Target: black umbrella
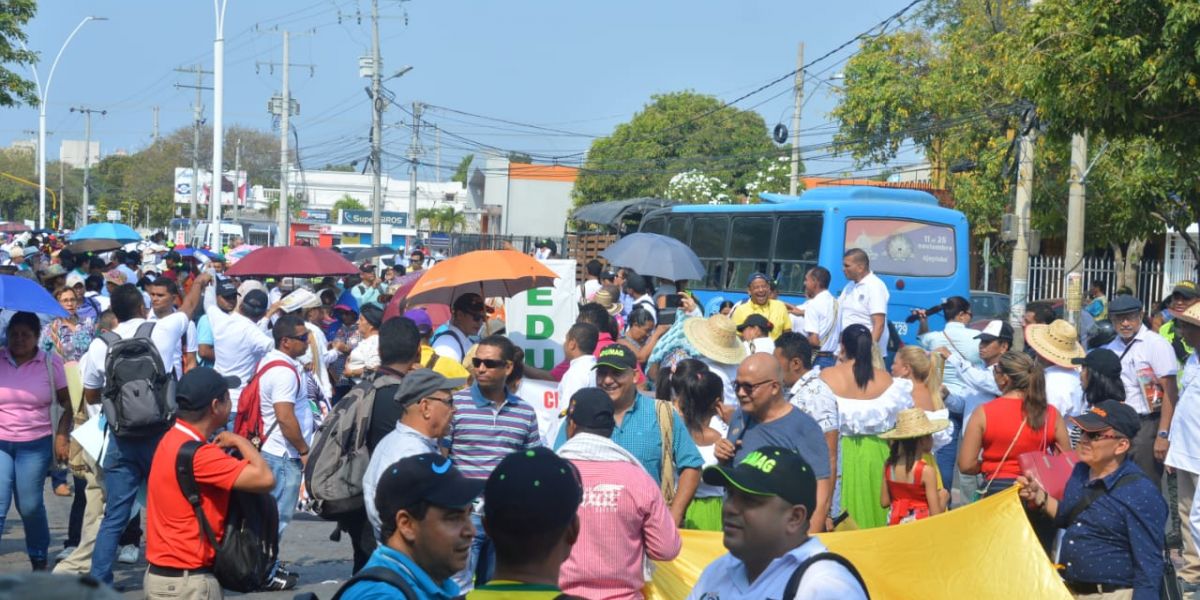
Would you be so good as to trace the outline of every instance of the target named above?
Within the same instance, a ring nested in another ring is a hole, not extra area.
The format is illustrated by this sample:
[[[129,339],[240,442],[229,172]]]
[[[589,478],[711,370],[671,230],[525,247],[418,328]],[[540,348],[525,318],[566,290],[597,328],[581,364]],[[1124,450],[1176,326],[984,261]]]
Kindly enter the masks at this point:
[[[354,254],[353,262],[357,263],[381,256],[391,256],[396,254],[397,250],[387,246],[375,246],[360,250]]]

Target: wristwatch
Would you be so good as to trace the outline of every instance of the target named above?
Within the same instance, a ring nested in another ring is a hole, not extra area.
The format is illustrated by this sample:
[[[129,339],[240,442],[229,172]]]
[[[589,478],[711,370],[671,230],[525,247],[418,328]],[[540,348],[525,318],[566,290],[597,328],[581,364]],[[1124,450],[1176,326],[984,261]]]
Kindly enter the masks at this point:
[[[1157,432],[1157,437],[1163,439],[1169,439],[1169,432],[1166,430],[1161,430]]]

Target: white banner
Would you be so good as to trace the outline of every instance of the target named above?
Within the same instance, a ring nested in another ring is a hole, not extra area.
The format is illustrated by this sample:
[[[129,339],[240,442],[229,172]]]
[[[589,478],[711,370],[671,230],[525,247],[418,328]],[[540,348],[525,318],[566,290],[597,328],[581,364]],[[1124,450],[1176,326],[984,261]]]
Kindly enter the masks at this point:
[[[553,288],[531,289],[508,300],[505,304],[507,336],[517,345],[525,351],[525,364],[548,371],[565,358],[563,347],[567,330],[573,325],[578,313],[578,289],[575,283],[576,261],[559,259],[541,261],[559,276]]]
[[[557,430],[554,426],[557,422],[561,413],[566,407],[566,401],[559,398],[558,385],[554,382],[535,380],[524,378],[517,394],[521,399],[532,406],[536,410],[540,438],[546,447],[553,447],[554,440],[548,439],[552,432],[556,434]]]

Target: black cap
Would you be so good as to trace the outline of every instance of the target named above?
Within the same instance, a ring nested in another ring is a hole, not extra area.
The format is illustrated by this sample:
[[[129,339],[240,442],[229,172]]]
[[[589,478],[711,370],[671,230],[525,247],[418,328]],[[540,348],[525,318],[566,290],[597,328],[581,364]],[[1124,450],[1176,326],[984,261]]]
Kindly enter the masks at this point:
[[[368,262],[363,262],[359,267],[359,271],[364,273],[369,272],[375,272],[375,267],[372,263]]]
[[[772,330],[773,326],[771,322],[767,318],[760,314],[755,313],[748,316],[741,324],[737,326],[737,331],[741,332],[748,327],[758,327],[763,333],[768,333]]]
[[[606,392],[596,387],[587,387],[579,390],[571,397],[568,412],[569,417],[578,427],[595,430],[609,430],[615,427],[615,406],[613,401]]]
[[[1069,419],[1085,432],[1098,432],[1111,428],[1125,437],[1132,439],[1137,433],[1141,425],[1140,419],[1135,410],[1124,403],[1114,400],[1104,400],[1093,405],[1090,411],[1081,415]]]
[[[749,494],[763,496],[777,496],[795,505],[805,505],[811,515],[816,503],[816,478],[811,466],[792,450],[775,446],[764,446],[746,454],[738,464],[732,467],[717,465],[707,467],[703,472],[703,481],[710,485],[735,488]]]
[[[184,410],[200,410],[209,406],[213,400],[224,397],[228,390],[239,387],[241,383],[239,378],[233,376],[227,377],[221,375],[212,368],[200,366],[187,371],[176,385],[176,400],[178,407]]]
[[[580,475],[572,464],[544,446],[513,453],[503,458],[488,478],[484,488],[484,516],[489,530],[499,530],[518,534],[559,529],[570,523],[582,501],[583,489]]]
[[[465,293],[458,296],[453,302],[452,309],[456,311],[475,313],[482,314],[485,310],[485,306],[482,297],[474,293]]]
[[[482,491],[484,481],[465,477],[452,463],[449,459],[437,453],[425,453],[404,458],[389,466],[381,476],[374,499],[378,513],[384,522],[391,521],[398,510],[410,508],[423,501],[439,507],[458,509],[470,506]]]
[[[267,294],[261,290],[256,289],[248,291],[242,298],[241,303],[244,312],[248,316],[255,318],[261,317],[267,310],[269,302]]]
[[[466,382],[464,378],[450,379],[431,369],[422,368],[411,371],[404,376],[395,393],[395,401],[402,406],[407,406],[430,396],[435,392],[443,390],[450,391],[463,386]]]
[[[1004,320],[991,320],[985,327],[975,338],[990,342],[998,339],[1012,342],[1014,333],[1012,326]]]
[[[1109,303],[1108,310],[1109,315],[1134,313],[1143,310],[1143,306],[1140,300],[1128,294],[1116,295]]]
[[[634,368],[638,365],[633,351],[623,345],[614,343],[602,349],[598,356],[596,364],[593,369],[603,366],[610,367],[622,371]]]
[[[1189,280],[1184,280],[1176,283],[1172,290],[1172,294],[1179,294],[1188,299],[1194,299],[1200,297],[1200,287],[1195,283]]]
[[[232,297],[236,298],[237,294],[237,284],[231,279],[225,278],[218,281],[215,287],[215,292],[217,296],[229,298]]]
[[[1099,348],[1088,353],[1085,357],[1079,358],[1074,358],[1070,361],[1074,364],[1083,366],[1094,372],[1107,376],[1112,379],[1120,379],[1122,368],[1119,357],[1113,351],[1103,348]]]
[[[379,328],[383,321],[384,309],[377,304],[373,303],[369,303],[361,307],[360,314],[363,318],[375,328]]]

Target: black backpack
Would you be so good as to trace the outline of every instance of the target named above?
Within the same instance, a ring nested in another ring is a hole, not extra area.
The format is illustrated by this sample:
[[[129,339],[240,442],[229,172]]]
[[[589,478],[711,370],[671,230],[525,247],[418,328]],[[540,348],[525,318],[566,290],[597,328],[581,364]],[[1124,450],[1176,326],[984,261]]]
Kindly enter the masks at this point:
[[[829,552],[822,552],[813,555],[804,560],[794,571],[786,583],[782,600],[791,600],[795,598],[800,584],[806,571],[816,562],[825,561],[836,562],[848,570],[858,582],[866,598],[870,600],[869,591],[864,581],[854,565],[841,555]]]
[[[193,462],[195,452],[203,443],[189,440],[181,446],[176,461],[176,474],[182,492],[193,508],[202,531],[216,551],[213,572],[222,588],[243,593],[260,590],[266,583],[277,561],[279,520],[277,505],[269,493],[254,493],[236,490],[231,491],[222,542],[218,544],[211,526],[201,508],[201,494],[194,475]]]
[[[161,434],[173,424],[176,410],[175,391],[176,379],[163,363],[161,356],[151,337],[155,322],[148,321],[139,325],[134,335],[124,339],[112,332],[104,332],[98,337],[108,346],[104,367],[106,379],[101,395],[103,411],[110,429],[117,437],[146,437]]]

